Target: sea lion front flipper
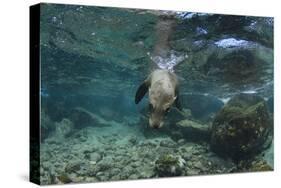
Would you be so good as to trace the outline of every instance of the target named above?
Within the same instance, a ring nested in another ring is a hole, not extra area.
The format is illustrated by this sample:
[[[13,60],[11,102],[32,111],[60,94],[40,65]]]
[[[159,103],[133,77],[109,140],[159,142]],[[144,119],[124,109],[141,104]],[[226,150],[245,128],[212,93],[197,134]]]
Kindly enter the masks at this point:
[[[175,91],[176,95],[175,104],[176,108],[178,108],[181,112],[182,110],[182,108],[180,100],[178,86]]]
[[[147,92],[149,87],[149,85],[147,81],[144,82],[139,86],[135,96],[135,104],[138,104]]]
[[[175,105],[177,109],[178,108],[181,112],[182,111],[182,107],[180,101],[179,96],[178,96],[175,101]]]

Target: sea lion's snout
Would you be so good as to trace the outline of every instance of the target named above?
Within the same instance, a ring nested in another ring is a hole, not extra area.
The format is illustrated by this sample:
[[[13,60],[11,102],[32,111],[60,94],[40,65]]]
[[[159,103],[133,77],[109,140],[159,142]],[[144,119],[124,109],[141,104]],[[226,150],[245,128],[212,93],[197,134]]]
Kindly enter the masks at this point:
[[[158,129],[162,127],[164,123],[163,122],[163,121],[156,120],[151,117],[150,119],[149,117],[149,124],[151,128]]]

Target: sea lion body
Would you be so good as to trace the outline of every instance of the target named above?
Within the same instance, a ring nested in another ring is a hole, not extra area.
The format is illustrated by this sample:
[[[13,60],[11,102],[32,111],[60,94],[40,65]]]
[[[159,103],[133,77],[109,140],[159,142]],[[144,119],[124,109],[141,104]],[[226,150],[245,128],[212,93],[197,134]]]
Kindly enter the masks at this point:
[[[138,104],[139,102],[148,91],[149,95],[150,111],[149,125],[154,128],[159,128],[163,126],[163,121],[166,114],[174,103],[176,104],[176,107],[180,108],[178,97],[178,81],[177,76],[173,73],[166,70],[162,70],[158,69],[153,71],[150,75],[138,89],[136,95],[135,99],[135,103]]]

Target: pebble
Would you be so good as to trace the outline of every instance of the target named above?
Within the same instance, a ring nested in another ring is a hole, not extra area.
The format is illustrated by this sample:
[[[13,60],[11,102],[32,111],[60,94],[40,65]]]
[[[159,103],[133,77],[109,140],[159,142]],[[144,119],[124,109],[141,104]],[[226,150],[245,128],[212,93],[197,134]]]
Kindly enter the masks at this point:
[[[138,179],[140,177],[136,174],[133,174],[129,176],[128,179]]]
[[[94,152],[96,153],[91,153],[89,158],[90,158],[91,161],[96,161],[97,162],[101,160],[102,158],[102,156],[98,153]]]
[[[101,176],[105,174],[102,172],[97,172],[96,176]]]
[[[73,162],[69,163],[66,165],[65,170],[66,173],[70,173],[79,171],[81,167],[81,163],[79,162]]]
[[[160,142],[160,146],[165,147],[171,147],[169,148],[175,147],[176,143],[174,141],[170,140],[163,140]]]
[[[182,145],[183,143],[184,145],[185,141],[184,139],[179,139],[177,142],[177,143]]]
[[[137,142],[137,137],[135,136],[130,136],[128,140],[131,144],[136,144]]]
[[[193,163],[193,166],[200,169],[201,168],[203,167],[202,163],[199,161],[197,161]]]

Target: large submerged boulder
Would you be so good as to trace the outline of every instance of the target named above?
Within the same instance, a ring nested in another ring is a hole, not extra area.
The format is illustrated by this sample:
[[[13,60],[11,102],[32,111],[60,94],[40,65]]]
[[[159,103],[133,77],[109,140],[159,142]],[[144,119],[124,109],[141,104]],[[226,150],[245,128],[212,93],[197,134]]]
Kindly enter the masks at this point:
[[[262,98],[256,95],[250,94],[238,94],[231,99],[216,116],[213,122],[211,133],[211,149],[222,156],[229,157],[235,160],[249,158],[254,155],[261,151],[270,131],[271,123],[266,103]]]

